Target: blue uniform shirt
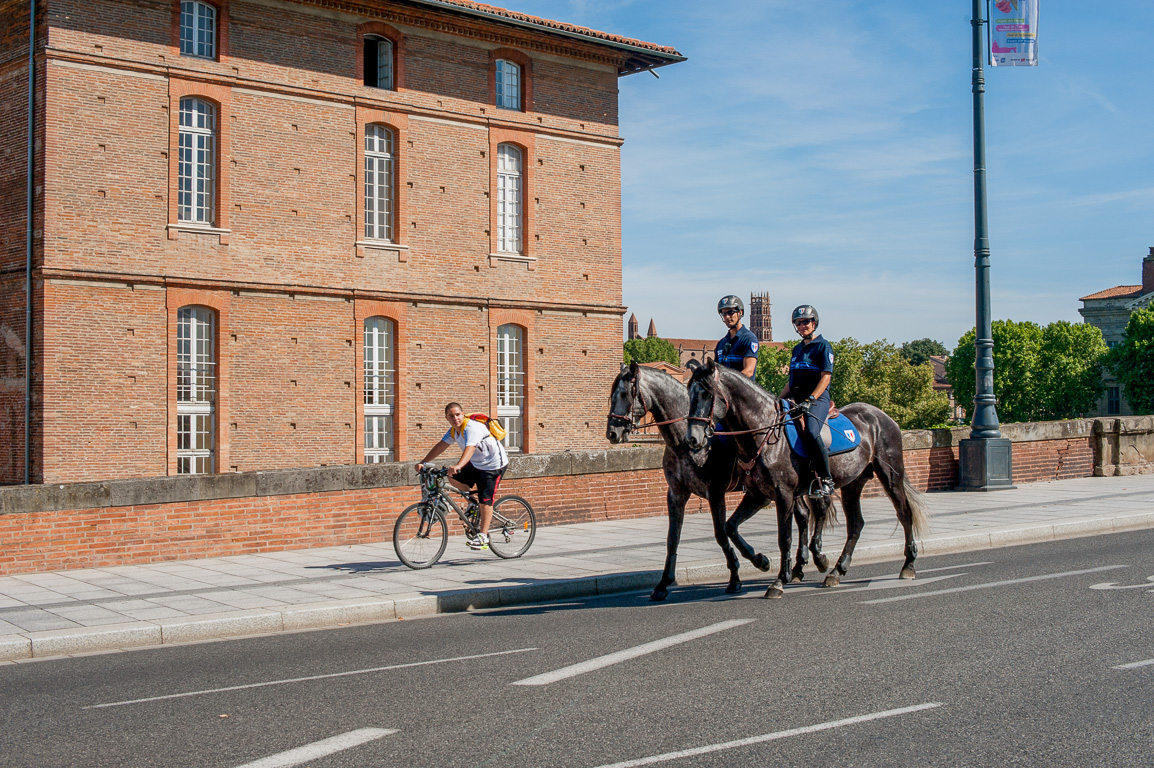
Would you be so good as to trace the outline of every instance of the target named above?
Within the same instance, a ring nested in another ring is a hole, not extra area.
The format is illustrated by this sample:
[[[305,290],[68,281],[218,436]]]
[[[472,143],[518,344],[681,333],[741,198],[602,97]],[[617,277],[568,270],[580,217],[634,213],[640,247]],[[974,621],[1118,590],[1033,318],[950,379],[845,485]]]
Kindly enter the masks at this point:
[[[715,348],[715,358],[718,363],[732,369],[742,371],[744,367],[744,360],[749,357],[758,357],[759,342],[755,334],[744,326],[731,338],[728,333],[718,342]]]
[[[789,399],[799,402],[807,398],[816,389],[822,373],[833,371],[834,355],[831,345],[821,335],[817,335],[808,344],[802,340],[792,349],[789,374]],[[827,387],[822,396],[828,398],[830,389]]]

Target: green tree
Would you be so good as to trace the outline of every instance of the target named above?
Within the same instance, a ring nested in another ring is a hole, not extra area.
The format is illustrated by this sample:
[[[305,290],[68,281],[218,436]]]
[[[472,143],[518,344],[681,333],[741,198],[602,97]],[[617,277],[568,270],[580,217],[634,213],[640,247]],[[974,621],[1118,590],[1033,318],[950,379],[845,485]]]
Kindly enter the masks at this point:
[[[901,344],[901,353],[912,365],[917,366],[929,361],[930,356],[947,356],[949,352],[943,344],[930,338],[924,338]]]
[[[1122,341],[1109,352],[1106,363],[1122,385],[1127,402],[1136,414],[1154,414],[1154,307],[1139,310],[1131,314]]]
[[[788,347],[784,348],[768,343],[759,344],[758,361],[755,376],[756,381],[762,388],[777,396],[788,381],[788,374],[791,351]]]
[[[652,336],[641,339],[632,339],[624,342],[623,357],[624,363],[628,365],[632,362],[645,363],[663,361],[676,365],[680,365],[680,357],[678,351],[671,342],[656,336]]]
[[[949,416],[949,403],[946,394],[933,391],[933,369],[928,362],[912,366],[900,349],[884,340],[875,341],[864,345],[849,337],[834,343],[835,360],[831,394],[836,403],[865,402],[877,406],[888,414],[904,429],[927,428],[944,424]]]
[[[1101,392],[1100,371],[1105,346],[1099,331],[1091,326],[1060,321],[1043,328],[1035,323],[998,320],[992,323],[994,371],[994,394],[998,398],[997,409],[1000,421],[1009,422],[1069,418],[1090,410]],[[946,366],[946,374],[954,388],[956,401],[967,409],[967,420],[972,419],[975,388],[974,361],[975,332],[972,328],[959,341]]]

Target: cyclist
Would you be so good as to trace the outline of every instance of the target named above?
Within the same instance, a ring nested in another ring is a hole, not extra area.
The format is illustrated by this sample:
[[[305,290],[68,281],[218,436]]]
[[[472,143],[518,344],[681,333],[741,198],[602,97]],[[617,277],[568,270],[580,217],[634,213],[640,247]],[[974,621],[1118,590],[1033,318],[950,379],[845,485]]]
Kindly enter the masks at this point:
[[[835,488],[830,469],[828,449],[821,437],[821,431],[827,420],[831,406],[829,387],[832,377],[834,358],[832,346],[820,335],[816,334],[819,318],[816,309],[810,305],[800,305],[793,311],[792,320],[795,329],[802,339],[792,350],[788,382],[781,394],[782,399],[790,398],[798,403],[804,413],[804,429],[799,432],[811,459],[819,484],[810,495],[817,498],[828,497]]]
[[[750,378],[754,378],[757,364],[759,343],[756,335],[741,323],[744,312],[743,301],[736,295],[726,295],[718,302],[717,311],[729,331],[718,342],[715,348],[715,359],[718,364],[737,370]]]
[[[490,546],[488,533],[493,514],[493,502],[501,479],[508,465],[508,456],[504,447],[490,432],[487,426],[466,417],[459,402],[451,402],[443,409],[450,428],[436,445],[432,447],[422,461],[415,466],[419,472],[423,465],[443,453],[451,444],[456,443],[463,453],[457,463],[449,468],[449,480],[457,489],[466,492],[476,485],[480,517],[479,532],[476,537],[469,537],[466,542],[469,549],[486,550]]]

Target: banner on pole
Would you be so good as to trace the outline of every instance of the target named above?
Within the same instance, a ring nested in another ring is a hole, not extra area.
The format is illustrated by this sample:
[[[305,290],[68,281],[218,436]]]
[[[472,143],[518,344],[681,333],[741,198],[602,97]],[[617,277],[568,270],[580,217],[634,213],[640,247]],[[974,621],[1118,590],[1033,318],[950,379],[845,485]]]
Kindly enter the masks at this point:
[[[1040,0],[996,0],[990,19],[991,41],[990,66],[1038,66],[1038,50],[1037,37]]]

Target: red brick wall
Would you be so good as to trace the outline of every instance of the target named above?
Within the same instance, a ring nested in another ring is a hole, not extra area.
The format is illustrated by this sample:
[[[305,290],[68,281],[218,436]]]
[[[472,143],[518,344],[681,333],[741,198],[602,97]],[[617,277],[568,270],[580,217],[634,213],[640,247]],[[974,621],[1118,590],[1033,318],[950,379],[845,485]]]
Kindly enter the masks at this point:
[[[275,8],[235,1],[223,6],[219,58],[209,61],[178,55],[176,0],[63,0],[47,14],[51,44],[45,71],[44,265],[48,279],[42,366],[48,378],[36,481],[58,482],[155,476],[174,471],[172,307],[164,305],[164,291],[187,290],[228,301],[229,313],[217,350],[228,359],[229,387],[222,391],[217,450],[221,472],[357,462],[363,422],[358,404],[359,301],[393,302],[409,310],[401,322],[398,382],[406,408],[398,410],[398,457],[421,456],[443,431],[442,406],[451,399],[482,411],[493,409],[492,326],[504,311],[528,313],[528,447],[536,452],[600,446],[606,389],[618,367],[621,289],[620,169],[616,65],[603,49],[397,5],[383,5],[377,19],[355,19],[300,5]],[[217,230],[194,234],[175,227],[176,113],[181,95],[205,97],[220,106]],[[361,217],[363,126],[382,121],[397,130],[397,249],[362,247]],[[525,251],[530,260],[491,261],[495,192],[492,152],[506,139],[525,147]],[[399,91],[363,87],[357,62],[362,30],[384,22],[405,38]],[[489,99],[493,56],[510,49],[528,63],[528,111],[496,110]],[[0,264],[22,267],[22,232],[11,228],[24,204],[7,183],[0,192],[4,237]],[[3,121],[0,180],[22,179],[21,121]],[[18,116],[25,97],[19,73],[0,68],[0,109]],[[16,311],[4,292],[0,317]],[[0,407],[0,429],[14,422]]]

